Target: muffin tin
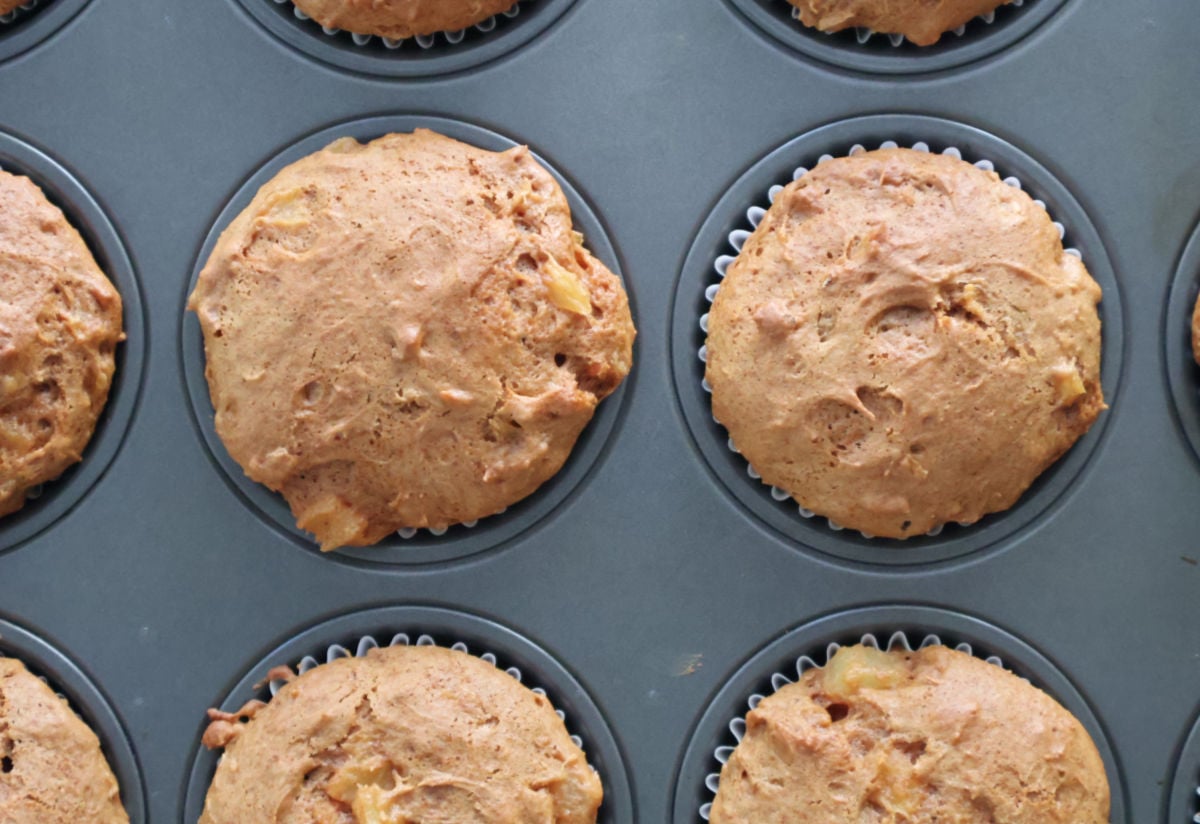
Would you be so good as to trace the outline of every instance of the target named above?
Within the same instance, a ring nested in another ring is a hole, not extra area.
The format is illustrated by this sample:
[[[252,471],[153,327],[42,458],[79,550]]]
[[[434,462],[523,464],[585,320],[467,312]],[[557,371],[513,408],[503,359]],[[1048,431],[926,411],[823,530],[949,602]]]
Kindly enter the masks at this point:
[[[136,822],[194,822],[214,757],[198,745],[208,706],[239,704],[268,667],[365,634],[407,632],[506,654],[561,705],[606,780],[605,822],[697,823],[713,751],[760,682],[783,663],[870,630],[883,642],[895,630],[968,642],[1050,691],[1093,731],[1111,773],[1114,824],[1191,820],[1198,812],[1199,619],[1200,372],[1190,359],[1187,324],[1200,281],[1200,165],[1191,161],[1200,112],[1187,102],[1200,69],[1200,14],[1181,0],[1144,0],[1135,16],[1115,0],[1027,0],[928,49],[799,30],[781,0],[527,0],[491,29],[397,47],[322,30],[273,0],[44,0],[0,29],[0,167],[30,174],[73,219],[124,296],[127,332],[107,413],[83,461],[0,529],[0,652],[20,655],[63,690],[101,736]],[[527,142],[564,185],[590,247],[625,279],[639,332],[633,372],[619,394],[605,401],[562,474],[525,502],[479,524],[324,556],[293,525],[281,501],[243,478],[213,435],[198,334],[182,302],[214,236],[273,168],[340,135],[364,137],[425,124],[490,147]],[[821,155],[886,141],[920,141],[991,161],[1047,205],[1104,289],[1104,385],[1110,408],[1085,438],[1008,513],[910,542],[874,541],[803,518],[750,477],[706,408],[697,353],[714,260],[771,186]],[[78,667],[59,671],[48,649]]]

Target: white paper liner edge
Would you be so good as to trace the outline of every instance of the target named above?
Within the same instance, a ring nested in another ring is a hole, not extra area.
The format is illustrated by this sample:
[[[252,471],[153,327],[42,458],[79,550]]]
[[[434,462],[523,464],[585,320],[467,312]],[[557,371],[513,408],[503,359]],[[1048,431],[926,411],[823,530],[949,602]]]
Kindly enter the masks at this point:
[[[447,45],[457,45],[463,41],[466,35],[466,29],[456,31],[440,32],[430,35],[417,35],[411,38],[396,40],[380,36],[377,39],[389,50],[400,49],[405,43],[413,42],[423,50],[428,50],[438,44],[439,38]],[[518,0],[517,4],[507,10],[480,22],[471,27],[481,33],[489,33],[497,27],[498,17],[515,18],[520,14],[521,5],[534,0]],[[340,29],[323,26],[316,23],[298,7],[293,6],[294,16],[299,20],[312,23],[320,28],[323,33],[329,36],[335,36],[344,32]],[[350,33],[352,41],[356,46],[365,46],[375,39],[376,35]],[[293,0],[273,0],[278,5],[289,5]]]
[[[932,646],[944,646],[939,636],[931,633],[924,636],[915,649],[912,645],[908,636],[903,630],[896,630],[888,638],[886,645],[881,647],[875,633],[866,633],[859,638],[861,645],[888,652],[899,649],[910,652]],[[794,683],[809,670],[823,667],[842,646],[832,641],[826,646],[824,663],[819,663],[807,654],[800,655],[795,662],[796,676],[792,678],[781,672],[775,672],[770,675],[771,693],[777,692],[785,686]],[[742,741],[746,728],[744,715],[729,721],[727,727],[738,743]],[[736,748],[724,745],[713,750],[713,757],[723,766]],[[706,775],[704,782],[706,789],[715,797],[719,784],[719,772]],[[747,710],[753,710],[767,696],[754,692],[746,700]],[[699,817],[705,821],[709,820],[712,802],[708,801],[699,807]],[[969,643],[961,642],[952,648],[957,651],[977,657]],[[1001,658],[993,655],[982,659],[987,663],[1005,669]]]
[[[396,531],[397,536],[404,540],[411,540],[423,531],[435,537],[440,537],[444,535],[452,528],[456,526],[468,529],[472,529],[476,527],[481,519],[473,519],[444,527],[416,528],[406,527]],[[490,515],[485,517],[492,518],[501,515],[507,511],[507,506]]]
[[[740,253],[742,247],[766,214],[767,209],[753,204],[746,210],[746,219],[749,230],[743,227],[730,231],[727,241],[735,254],[719,254],[712,265],[718,281],[705,286],[704,298],[710,305],[714,300],[728,268]],[[807,521],[820,516],[832,531],[839,532],[845,528],[830,519],[798,505],[798,514]],[[701,361],[707,363],[708,312],[699,317],[699,327],[706,337],[696,354]],[[769,494],[775,501],[783,502],[792,497],[787,491],[775,486],[769,486]],[[975,167],[993,173],[996,167],[991,160],[982,159],[972,162]],[[785,186],[776,184],[767,189],[767,200],[772,203]],[[1004,184],[1020,190],[1023,184],[1014,175],[1001,179]],[[963,154],[957,147],[949,146],[940,153],[961,160]],[[810,170],[800,165],[792,171],[792,183],[800,179]],[[917,141],[911,145],[912,150],[929,153],[931,149],[925,141]],[[747,460],[745,469],[750,478],[761,481],[761,475]],[[844,156],[852,156],[868,151],[862,144],[854,144]],[[1052,223],[1062,241],[1066,234],[1064,225],[1050,216]],[[943,522],[924,534],[929,538],[940,534],[947,525]],[[880,144],[879,149],[899,149],[897,141],[888,140]],[[1076,248],[1064,248],[1064,253],[1083,259],[1081,253]],[[728,448],[744,459],[730,436],[727,441]],[[711,394],[712,389],[706,378],[702,376],[701,385],[705,393]],[[832,160],[835,156],[825,153],[818,158],[816,165]],[[1032,202],[1048,213],[1045,203],[1038,198]],[[873,540],[873,535],[860,531],[860,536]],[[714,416],[712,420],[724,428]],[[968,528],[972,524],[959,524]]]
[[[886,37],[893,48],[898,48],[906,42],[907,38],[903,34],[878,32],[867,27],[856,27],[854,31],[857,44],[865,45],[874,37]],[[962,25],[946,32],[961,38],[966,32],[967,26],[977,23],[989,26],[993,25],[995,21],[995,10],[976,17],[967,24]],[[1009,0],[1008,5],[1014,8],[1020,8],[1024,6],[1026,0]],[[799,23],[800,19],[799,8],[793,6],[791,10],[791,17]],[[821,31],[820,33],[830,36],[841,32],[829,32]]]
[[[0,15],[0,27],[17,21],[26,13],[31,12],[42,4],[42,0],[32,0],[19,6],[11,12]]]

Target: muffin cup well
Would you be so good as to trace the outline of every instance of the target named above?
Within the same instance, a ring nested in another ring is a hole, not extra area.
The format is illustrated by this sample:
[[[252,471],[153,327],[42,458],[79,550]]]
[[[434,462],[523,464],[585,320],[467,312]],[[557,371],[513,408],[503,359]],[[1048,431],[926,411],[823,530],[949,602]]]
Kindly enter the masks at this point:
[[[866,29],[849,29],[834,33],[826,33],[804,25],[799,21],[797,9],[785,0],[727,0],[746,18],[765,34],[800,54],[839,68],[888,75],[914,74],[947,70],[994,55],[1019,41],[1056,14],[1068,0],[1021,0],[1001,6],[990,14],[974,19],[958,29],[945,33],[936,44],[920,47],[898,35],[879,34]]]
[[[285,166],[323,148],[342,136],[365,141],[391,133],[426,128],[491,151],[503,151],[520,145],[512,139],[469,123],[432,116],[415,115],[370,118],[333,126],[299,140],[266,162],[240,187],[221,212],[197,254],[193,271],[180,302],[182,372],[194,421],[214,461],[235,493],[266,521],[304,548],[319,551],[309,534],[299,529],[284,498],[248,478],[228,453],[215,430],[213,409],[205,376],[204,342],[196,315],[185,310],[186,301],[222,230],[250,203],[258,189]],[[575,491],[601,456],[619,418],[626,391],[627,381],[600,404],[560,470],[529,496],[488,517],[451,526],[448,530],[404,530],[371,547],[343,547],[328,555],[357,562],[415,564],[434,563],[461,559],[503,545],[551,514]],[[575,228],[583,234],[590,251],[624,281],[618,256],[601,222],[582,195],[552,165],[539,156],[537,161],[556,179],[570,205]],[[627,281],[623,283],[633,305],[634,297]]]
[[[1200,718],[1197,718],[1177,754],[1173,779],[1167,800],[1167,824],[1200,824]]]
[[[850,561],[902,565],[947,561],[993,545],[1033,522],[1062,499],[1097,447],[1117,406],[1123,351],[1123,309],[1118,283],[1102,241],[1084,211],[1068,190],[1035,160],[1000,138],[962,124],[920,115],[875,115],[832,123],[791,140],[755,164],[726,190],[700,229],[684,263],[672,312],[672,359],[677,390],[687,422],[707,463],[728,491],[755,515],[798,544]],[[1074,446],[1035,480],[1013,507],[965,527],[949,523],[938,533],[901,540],[870,537],[832,525],[796,505],[788,494],[762,484],[757,474],[730,445],[727,431],[714,420],[704,375],[706,314],[726,269],[779,190],[809,166],[860,147],[896,144],[984,159],[1010,185],[1019,185],[1064,226],[1064,246],[1076,249],[1105,293],[1099,308],[1102,330],[1101,382],[1110,408]]]
[[[552,25],[576,0],[521,0],[517,6],[464,30],[398,40],[359,34],[321,26],[302,12],[289,0],[237,0],[254,19],[276,37],[306,55],[345,70],[393,78],[426,77],[464,71],[501,57],[528,43]]]
[[[1170,289],[1166,308],[1164,341],[1166,372],[1177,421],[1182,432],[1197,458],[1200,459],[1200,368],[1195,359],[1191,331],[1193,312],[1200,294],[1200,224],[1193,231],[1179,260]]]
[[[132,824],[144,824],[148,816],[140,766],[127,733],[105,695],[75,663],[62,652],[32,632],[0,618],[0,657],[10,657],[21,661],[29,672],[40,678],[58,694],[98,737],[102,751],[118,783],[122,802]]]
[[[713,264],[714,273],[723,279],[728,268],[740,253],[742,246],[765,215],[766,209],[754,205],[746,211],[747,227],[734,229],[728,236],[729,250],[734,253],[717,256]],[[801,518],[822,520],[833,532],[841,532],[844,528],[832,520],[816,514],[802,506],[796,506]],[[769,486],[769,493],[774,500],[784,502],[791,500],[791,495],[781,487]],[[995,165],[988,159],[969,160],[975,167],[988,172],[995,172]],[[719,279],[705,289],[705,300],[711,303],[720,289]],[[962,152],[956,147],[949,146],[941,150],[941,154],[963,160]],[[767,191],[766,198],[771,204],[785,186],[776,184]],[[761,474],[747,460],[746,471],[750,478],[761,482]],[[869,151],[862,144],[855,144],[843,156],[852,156]],[[929,145],[921,140],[907,147],[919,152],[931,152]],[[1018,190],[1023,186],[1018,178],[1010,176],[1003,179],[1005,184]],[[810,169],[800,166],[793,171],[791,178],[794,182],[807,174]],[[698,321],[702,332],[707,335],[709,314],[705,312]],[[927,537],[936,537],[942,533],[947,524],[940,524],[927,533]],[[892,149],[900,147],[896,141],[886,140],[879,145],[878,149]],[[1065,238],[1065,227],[1050,216],[1061,240]],[[707,361],[707,344],[698,349],[698,358],[703,362]],[[834,155],[824,154],[816,160],[816,165],[834,159]],[[740,455],[732,438],[728,438],[727,445],[730,450]],[[1078,249],[1067,247],[1064,252],[1082,258]],[[711,394],[711,388],[705,378],[700,382],[705,392]],[[873,535],[859,530],[859,535],[866,539],[875,539]],[[1045,202],[1034,200],[1044,210]],[[968,528],[972,524],[960,524]]]
[[[755,653],[730,676],[711,701],[693,730],[681,760],[672,807],[672,824],[704,824],[719,783],[719,771],[745,733],[745,715],[761,701],[812,668],[823,666],[841,646],[859,643],[889,650],[897,648],[914,649],[935,644],[948,646],[1008,670],[1047,693],[1078,719],[1094,742],[1105,765],[1111,796],[1111,824],[1129,824],[1122,773],[1103,726],[1079,691],[1052,662],[1022,640],[980,619],[943,609],[914,605],[890,605],[859,608],[826,616],[787,632]]]
[[[80,233],[97,263],[121,296],[123,307],[123,325],[126,338],[116,349],[114,372],[107,402],[80,461],[67,468],[58,478],[32,489],[23,508],[0,519],[0,553],[37,535],[67,513],[83,498],[105,471],[120,448],[138,400],[144,363],[145,322],[138,283],[131,260],[117,231],[99,203],[73,175],[44,152],[23,141],[0,132],[0,169],[29,178],[41,189],[51,203],[61,209],[69,223]]]
[[[338,658],[366,655],[373,647],[400,644],[437,645],[473,654],[501,669],[547,699],[566,724],[573,741],[583,749],[589,763],[601,778],[605,798],[597,819],[598,824],[625,824],[633,821],[631,790],[620,750],[602,714],[574,676],[550,654],[525,637],[492,621],[454,610],[419,606],[377,608],[336,618],[302,632],[255,663],[220,704],[220,709],[234,713],[250,699],[270,700],[284,682],[264,681],[272,667],[287,663],[301,673]],[[217,753],[205,750],[199,743],[201,728],[196,739],[197,752],[185,791],[183,821],[198,820],[219,758]]]
[[[65,25],[87,4],[90,0],[28,0],[15,10],[0,16],[0,63],[23,53],[44,41]]]

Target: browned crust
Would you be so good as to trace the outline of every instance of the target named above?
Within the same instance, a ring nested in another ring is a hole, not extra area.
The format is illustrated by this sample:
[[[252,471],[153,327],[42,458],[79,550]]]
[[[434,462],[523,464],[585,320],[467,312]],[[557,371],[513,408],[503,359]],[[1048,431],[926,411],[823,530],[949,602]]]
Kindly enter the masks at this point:
[[[977,17],[985,14],[1013,0],[900,0],[789,0],[799,11],[801,22],[822,31],[835,32],[849,28],[864,27],[880,33],[901,34],[918,46],[928,46],[936,43],[944,33],[951,31]]]
[[[1109,819],[1109,791],[1103,763],[1087,732],[1077,720],[1049,696],[1002,669],[946,647],[929,647],[913,653],[891,652],[906,672],[902,681],[887,688],[829,689],[825,670],[815,669],[761,702],[746,718],[746,734],[721,771],[719,789],[711,811],[710,824],[866,824],[876,822],[945,822],[949,824],[1001,821],[1011,824],[1106,824]]]
[[[707,371],[715,415],[765,482],[785,489],[806,508],[870,535],[903,538],[922,534],[945,522],[970,523],[1008,507],[1089,428],[1105,405],[1100,385],[1100,290],[1077,257],[1067,254],[1048,215],[1025,194],[966,162],[945,156],[896,148],[825,162],[782,191],[727,273],[710,312]]]
[[[58,477],[67,467],[80,460],[107,399],[114,369],[116,345],[123,339],[121,298],[98,266],[78,233],[30,180],[0,171],[0,516],[22,508],[29,488]]]
[[[45,683],[28,672],[22,663],[14,659],[0,658],[0,820],[8,824],[127,824],[128,817],[121,804],[117,782],[101,751],[97,737]]]
[[[483,21],[516,5],[519,0],[294,0],[295,6],[321,25],[361,34],[375,35],[397,40],[444,31],[457,31]]]
[[[371,544],[401,528],[442,527],[491,515],[528,495],[560,468],[600,400],[616,388],[630,368],[634,333],[625,292],[618,278],[582,247],[561,188],[523,147],[495,154],[420,129],[412,135],[389,135],[365,145],[345,139],[280,171],[221,235],[189,301],[203,329],[216,428],[231,455],[252,479],[284,494],[301,528],[313,532],[324,549]],[[578,306],[561,294],[565,282],[581,288]]]
[[[240,723],[240,714],[217,716],[214,737],[226,740],[226,748],[211,785],[200,824],[307,824],[314,821],[449,821],[479,824],[594,824],[602,795],[599,780],[546,698],[527,689],[508,674],[473,656],[439,647],[396,646],[319,666],[288,682],[266,706],[254,708],[247,723]],[[369,793],[385,814],[373,820],[349,809]]]

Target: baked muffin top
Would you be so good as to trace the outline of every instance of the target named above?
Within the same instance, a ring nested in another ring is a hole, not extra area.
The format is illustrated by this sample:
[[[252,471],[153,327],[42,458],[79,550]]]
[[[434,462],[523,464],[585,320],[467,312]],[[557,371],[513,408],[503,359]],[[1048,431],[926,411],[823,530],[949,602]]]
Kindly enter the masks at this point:
[[[366,657],[340,659],[313,669],[286,684],[268,704],[252,704],[235,715],[209,711],[213,721],[204,737],[206,746],[226,748],[211,784],[200,824],[308,824],[315,821],[360,824],[394,821],[451,822],[458,824],[593,824],[602,798],[601,783],[546,698],[526,688],[505,672],[469,654],[432,646],[395,646],[371,651]]]
[[[927,46],[936,43],[943,34],[953,30],[975,18],[990,12],[1013,0],[900,0],[802,0],[788,0],[799,10],[800,22],[826,32],[834,32],[855,27],[867,28],[880,33],[901,34],[916,45]]]
[[[516,5],[519,0],[292,0],[298,8],[321,25],[361,34],[375,35],[397,40],[444,31],[457,31],[485,20]]]
[[[840,649],[825,668],[808,670],[800,679],[761,701],[746,717],[746,734],[722,769],[710,824],[848,824],[852,822],[934,822],[953,824],[1000,821],[1010,824],[1106,824],[1109,819],[1109,792],[1103,762],[1082,724],[1050,697],[1018,677],[967,654],[937,646],[889,653],[859,646]]]
[[[714,414],[765,482],[785,489],[803,506],[840,524],[877,536],[903,538],[928,532],[944,522],[968,523],[1011,506],[1034,479],[1085,433],[1104,406],[1100,382],[1100,290],[1078,258],[1064,252],[1058,232],[1044,209],[991,173],[949,156],[893,148],[826,161],[783,190],[727,271],[708,317],[707,366]]]
[[[122,302],[80,236],[31,180],[0,171],[0,516],[22,508],[29,488],[58,477],[67,467],[80,460],[107,399],[114,369],[116,345],[122,340]]]
[[[126,824],[128,817],[121,804],[117,782],[101,750],[97,737],[45,683],[30,673],[19,660],[0,657],[0,821],[11,824]]]
[[[583,247],[560,186],[523,146],[496,154],[420,129],[362,144],[347,138],[280,171],[221,235],[190,297],[205,336],[208,378],[218,432],[229,452],[251,478],[284,494],[301,528],[313,532],[323,548],[371,544],[400,528],[438,527],[491,515],[528,495],[560,468],[599,401],[615,389],[630,368],[634,330],[621,281]]]

